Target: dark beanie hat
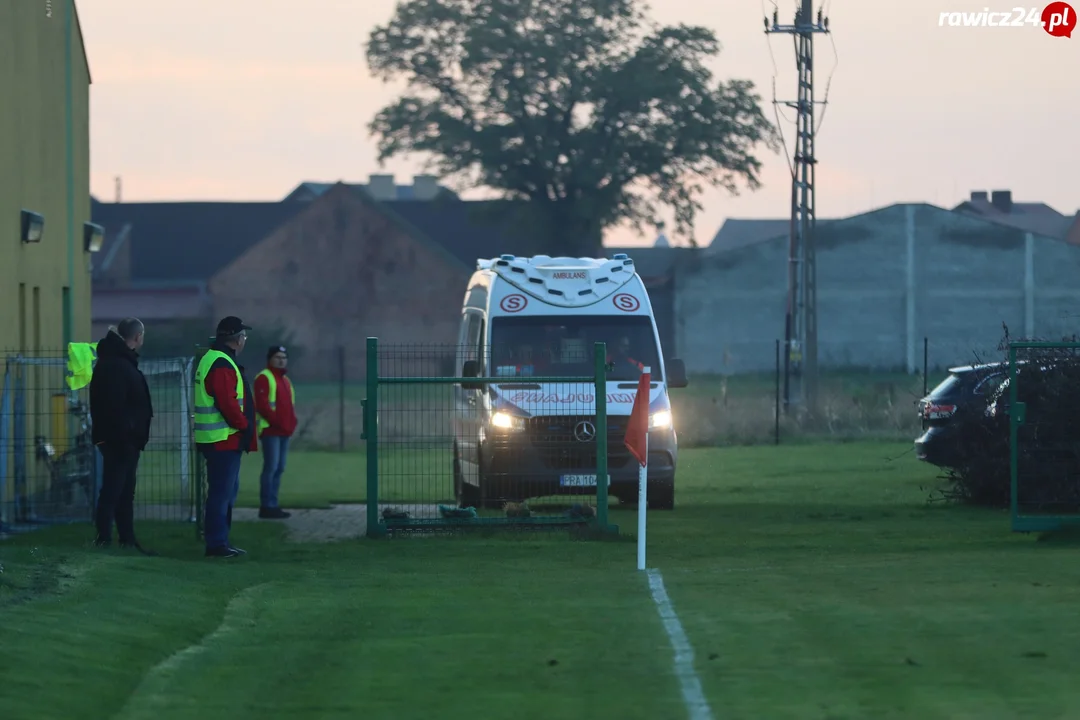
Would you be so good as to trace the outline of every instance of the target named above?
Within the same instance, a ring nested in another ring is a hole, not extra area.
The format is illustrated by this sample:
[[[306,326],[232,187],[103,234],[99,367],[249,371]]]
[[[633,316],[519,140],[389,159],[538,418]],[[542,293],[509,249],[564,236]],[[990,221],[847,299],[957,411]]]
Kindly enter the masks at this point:
[[[276,345],[269,348],[267,352],[267,358],[268,360],[278,353],[287,355],[287,349],[282,345]]]

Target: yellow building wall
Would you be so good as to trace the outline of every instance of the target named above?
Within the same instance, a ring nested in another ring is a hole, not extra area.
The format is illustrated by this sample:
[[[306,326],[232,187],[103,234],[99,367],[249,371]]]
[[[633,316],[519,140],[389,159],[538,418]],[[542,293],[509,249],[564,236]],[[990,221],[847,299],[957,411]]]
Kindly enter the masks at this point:
[[[0,131],[0,351],[34,353],[63,351],[65,324],[65,294],[70,292],[72,341],[88,340],[90,331],[90,254],[84,250],[83,223],[90,220],[89,157],[89,73],[74,0],[0,0]],[[41,243],[21,243],[20,210],[24,208],[39,213],[46,219]]]
[[[83,224],[90,220],[89,73],[74,0],[0,0],[0,356],[16,353],[57,358],[64,354],[65,331],[73,341],[89,341],[91,314],[90,254],[84,250]],[[56,395],[65,389],[63,367],[9,367],[0,368],[0,387],[7,379],[10,405],[10,384],[19,376],[26,389],[21,441],[15,435],[15,422],[8,423],[4,449],[7,462],[0,466],[0,524],[25,521],[28,507],[42,511],[53,487],[47,466],[37,456],[38,436],[64,450],[71,430],[65,399]],[[22,243],[20,210],[24,208],[44,216],[45,225],[41,243]],[[24,472],[17,471],[17,462],[23,462]]]

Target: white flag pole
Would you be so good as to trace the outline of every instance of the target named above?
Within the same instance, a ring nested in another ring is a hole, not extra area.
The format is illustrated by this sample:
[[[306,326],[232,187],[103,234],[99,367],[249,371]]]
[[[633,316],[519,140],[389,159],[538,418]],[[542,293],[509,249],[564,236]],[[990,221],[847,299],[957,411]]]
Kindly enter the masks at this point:
[[[648,447],[648,426],[647,426],[644,452],[645,462],[639,464],[639,485],[637,551],[637,569],[642,572],[646,567],[646,523],[647,501],[647,469]],[[650,367],[643,368],[643,374],[651,374]]]

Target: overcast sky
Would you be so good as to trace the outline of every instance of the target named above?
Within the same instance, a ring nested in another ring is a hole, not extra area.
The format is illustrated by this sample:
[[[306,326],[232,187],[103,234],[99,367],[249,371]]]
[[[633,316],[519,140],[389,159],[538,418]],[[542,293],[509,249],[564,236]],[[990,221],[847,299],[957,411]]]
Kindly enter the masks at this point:
[[[392,16],[393,0],[81,0],[78,4],[91,70],[92,191],[100,200],[114,199],[114,177],[123,177],[123,200],[277,200],[302,180],[363,182],[372,172],[393,172],[402,183],[421,170],[416,160],[397,159],[380,170],[366,123],[400,89],[369,78],[362,47],[371,28]],[[1039,28],[938,27],[942,12],[1010,11],[1011,2],[992,7],[984,0],[909,0],[904,4],[873,0],[825,0],[833,34],[816,42],[818,97],[831,77],[829,103],[818,137],[818,213],[821,218],[844,216],[901,201],[924,201],[951,207],[974,189],[1011,189],[1017,201],[1042,201],[1069,215],[1080,209],[1080,122],[1080,31],[1072,38],[1053,38]],[[763,34],[762,16],[773,13],[773,0],[664,0],[654,3],[653,18],[666,23],[692,23],[712,27],[725,47],[713,67],[720,77],[753,79],[767,104],[777,92],[779,100],[794,98],[796,74],[790,38]],[[764,188],[732,198],[720,190],[706,194],[695,237],[705,245],[727,217],[787,217],[791,181],[782,155],[765,154]],[[622,244],[638,241],[629,230],[615,230],[607,241]],[[796,1],[780,0],[781,21],[790,22]],[[794,127],[781,121],[790,145]]]

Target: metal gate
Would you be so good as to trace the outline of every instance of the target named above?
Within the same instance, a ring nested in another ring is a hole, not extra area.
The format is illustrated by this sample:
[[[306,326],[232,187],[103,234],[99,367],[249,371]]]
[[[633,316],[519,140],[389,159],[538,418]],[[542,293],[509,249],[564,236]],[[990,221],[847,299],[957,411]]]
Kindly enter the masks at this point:
[[[420,345],[381,345],[376,338],[368,338],[366,360],[367,390],[364,405],[367,481],[367,536],[378,537],[394,531],[505,527],[525,528],[585,526],[605,532],[618,532],[608,521],[609,460],[622,449],[622,437],[615,438],[607,413],[606,346],[598,342],[584,367],[592,366],[592,374],[569,377],[545,377],[523,374],[521,367],[485,372],[492,349]],[[535,412],[554,396],[559,400],[558,414]]]

